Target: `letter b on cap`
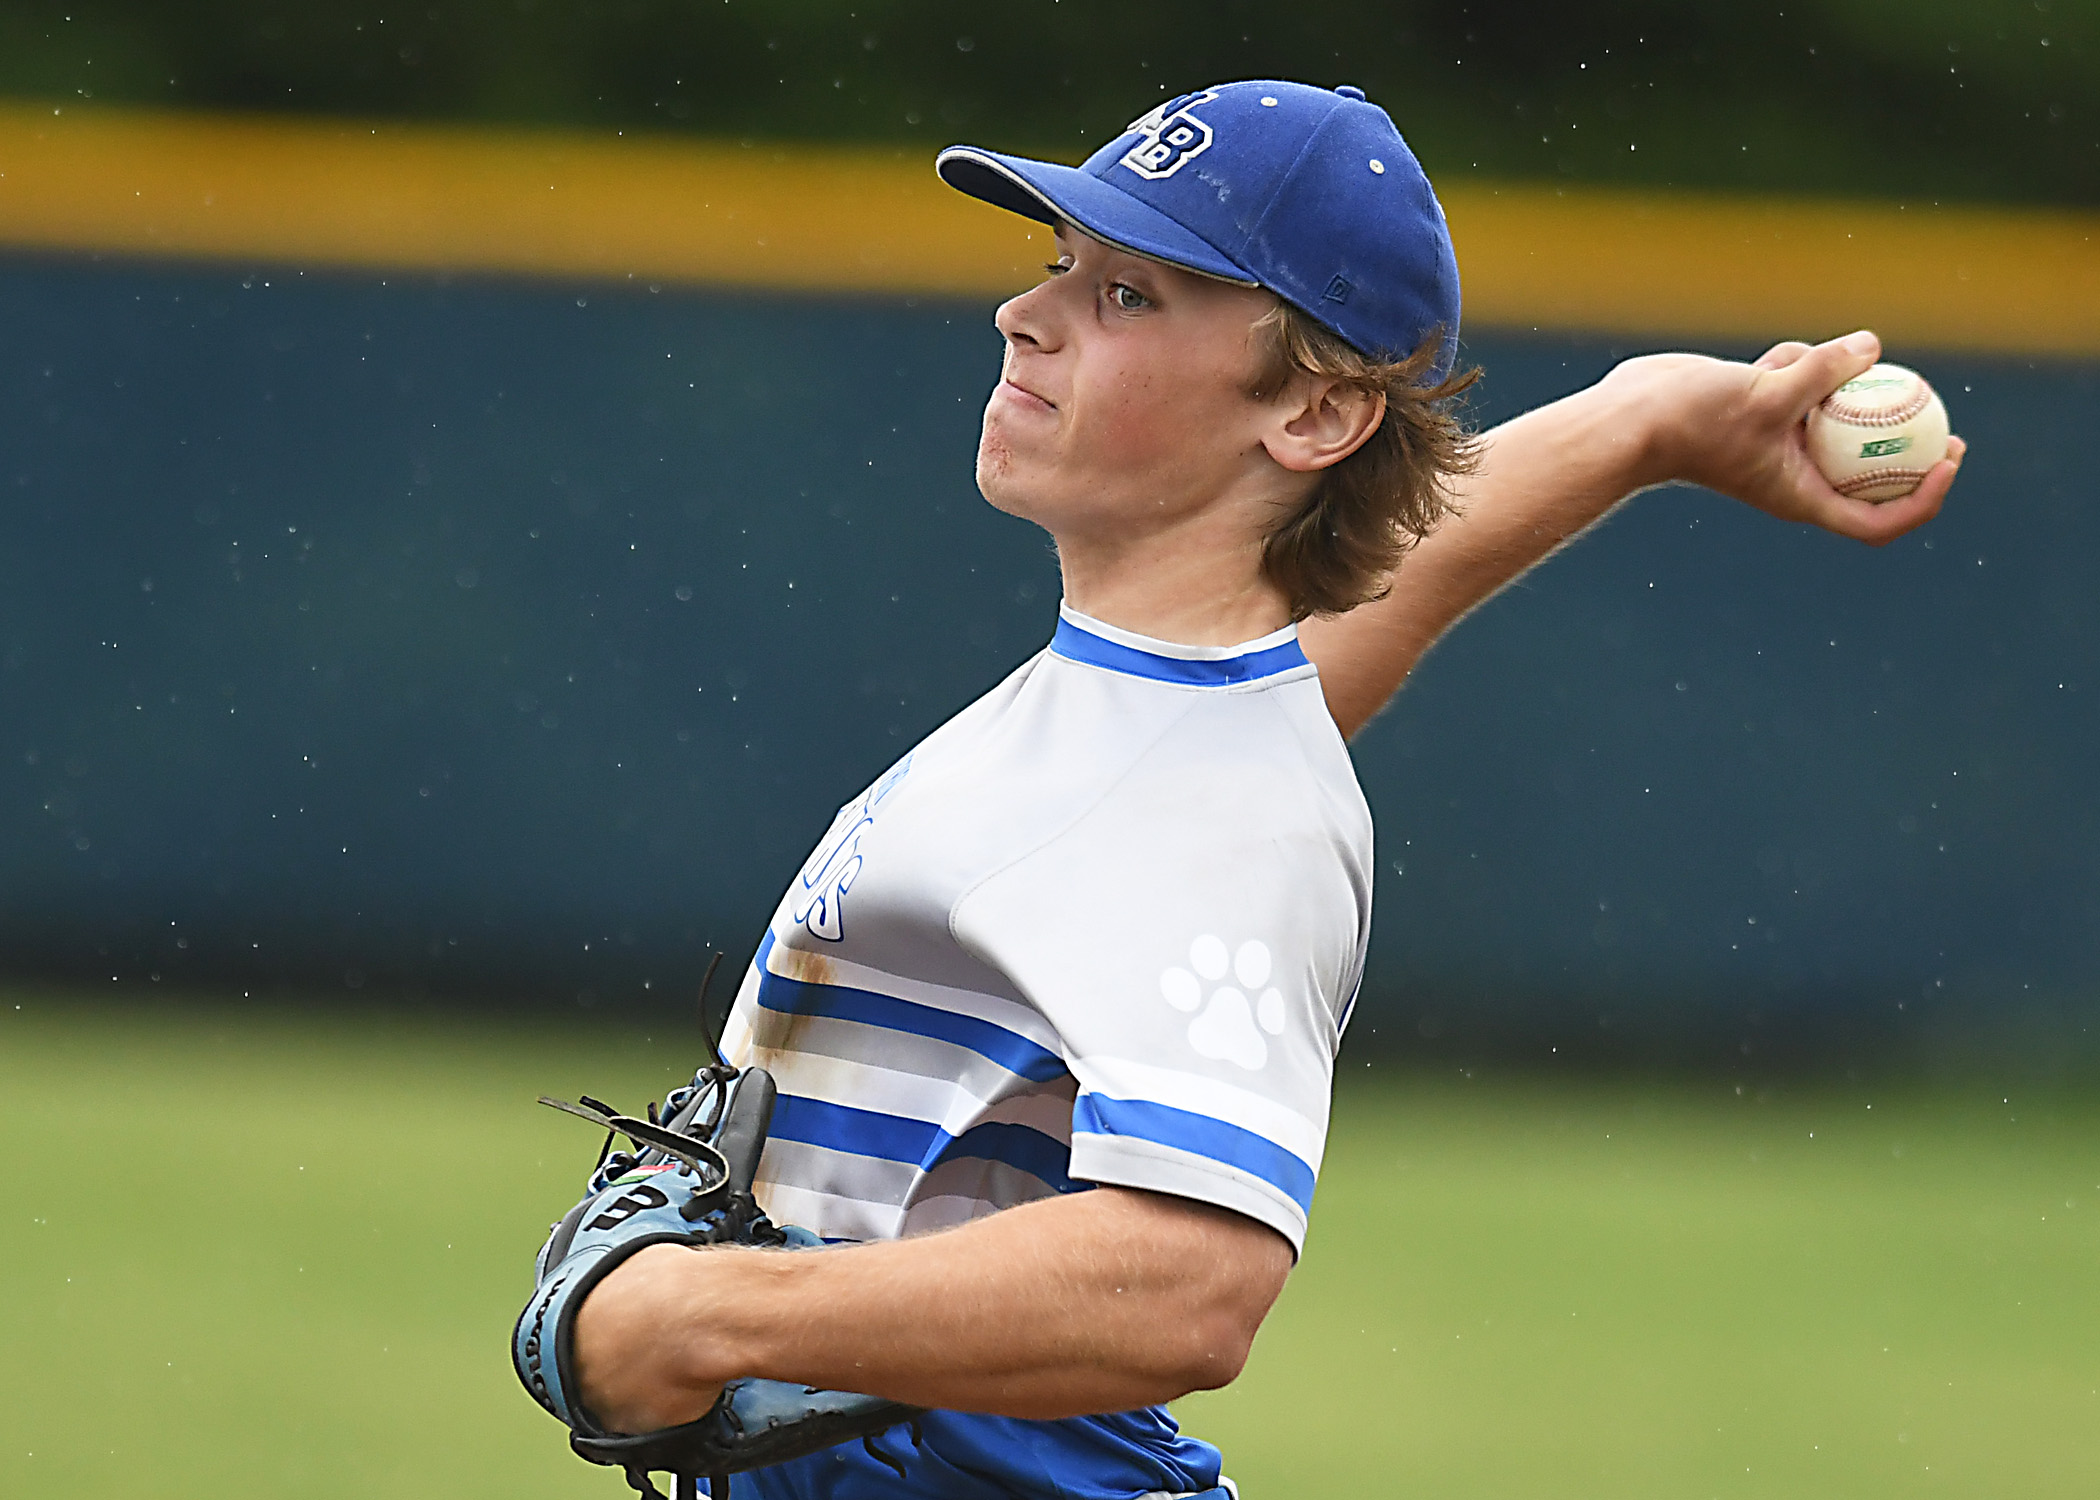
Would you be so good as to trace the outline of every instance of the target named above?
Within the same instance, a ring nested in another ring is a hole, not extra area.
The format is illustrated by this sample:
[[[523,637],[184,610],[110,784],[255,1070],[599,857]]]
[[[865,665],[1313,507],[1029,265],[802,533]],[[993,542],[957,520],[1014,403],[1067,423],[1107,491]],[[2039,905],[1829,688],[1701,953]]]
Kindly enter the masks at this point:
[[[1209,148],[1215,137],[1210,125],[1188,112],[1193,106],[1217,98],[1215,91],[1205,91],[1158,107],[1128,127],[1140,134],[1140,139],[1121,159],[1120,164],[1150,181],[1170,177],[1189,161]]]

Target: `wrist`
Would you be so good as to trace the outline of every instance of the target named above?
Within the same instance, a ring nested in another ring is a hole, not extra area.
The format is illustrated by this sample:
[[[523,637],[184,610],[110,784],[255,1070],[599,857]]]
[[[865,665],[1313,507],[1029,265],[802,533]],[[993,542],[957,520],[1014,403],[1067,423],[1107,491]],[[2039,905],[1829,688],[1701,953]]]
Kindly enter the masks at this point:
[[[713,1391],[733,1380],[756,1376],[775,1376],[782,1352],[778,1345],[785,1325],[774,1310],[781,1304],[780,1283],[794,1270],[789,1253],[748,1248],[720,1247],[682,1252],[667,1318],[677,1352],[677,1377],[680,1385],[698,1391]]]
[[[1683,367],[1684,356],[1652,355],[1629,359],[1616,366],[1601,382],[1580,394],[1592,401],[1591,423],[1607,435],[1621,495],[1684,478],[1688,447],[1681,412],[1690,371]]]

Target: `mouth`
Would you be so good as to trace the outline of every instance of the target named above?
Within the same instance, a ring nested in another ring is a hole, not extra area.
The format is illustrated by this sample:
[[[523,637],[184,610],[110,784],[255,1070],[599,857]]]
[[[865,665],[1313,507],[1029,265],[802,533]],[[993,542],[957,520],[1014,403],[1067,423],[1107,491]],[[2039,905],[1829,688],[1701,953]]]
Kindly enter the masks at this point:
[[[1049,411],[1057,410],[1055,403],[1007,377],[1002,379],[998,388],[999,393],[1027,408]]]

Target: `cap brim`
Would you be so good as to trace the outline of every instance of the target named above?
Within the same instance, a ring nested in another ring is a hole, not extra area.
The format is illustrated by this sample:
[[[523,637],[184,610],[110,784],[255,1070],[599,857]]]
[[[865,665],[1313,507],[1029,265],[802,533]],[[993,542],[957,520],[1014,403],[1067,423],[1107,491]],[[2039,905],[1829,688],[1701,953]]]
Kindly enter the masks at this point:
[[[935,167],[943,180],[961,192],[1043,223],[1068,222],[1087,234],[1115,248],[1241,286],[1260,286],[1259,280],[1174,219],[1083,170],[1062,164],[1041,162],[965,146],[952,146],[940,152]]]

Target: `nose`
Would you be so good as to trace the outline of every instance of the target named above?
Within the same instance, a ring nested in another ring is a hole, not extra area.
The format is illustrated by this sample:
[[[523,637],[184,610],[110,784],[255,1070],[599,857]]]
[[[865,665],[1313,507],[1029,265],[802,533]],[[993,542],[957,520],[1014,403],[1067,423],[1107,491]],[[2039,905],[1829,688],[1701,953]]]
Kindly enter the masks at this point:
[[[1056,346],[1055,321],[1048,294],[1057,283],[1053,278],[1000,304],[994,316],[995,326],[1011,347],[1026,347],[1045,353]]]

